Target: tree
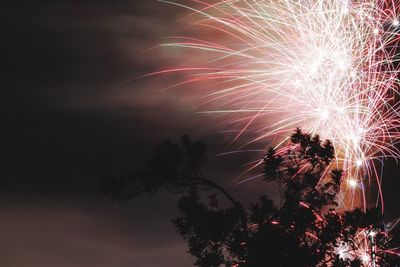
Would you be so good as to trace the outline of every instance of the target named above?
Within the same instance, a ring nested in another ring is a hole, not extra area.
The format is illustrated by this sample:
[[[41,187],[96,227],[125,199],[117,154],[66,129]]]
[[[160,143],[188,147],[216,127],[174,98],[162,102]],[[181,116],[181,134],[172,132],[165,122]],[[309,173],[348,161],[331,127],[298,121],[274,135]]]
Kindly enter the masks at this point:
[[[257,202],[250,204],[247,209],[222,187],[215,182],[204,177],[202,170],[205,163],[205,145],[199,141],[193,141],[187,136],[182,137],[180,142],[165,141],[155,152],[143,168],[123,177],[107,175],[100,182],[105,193],[110,194],[114,200],[125,200],[134,198],[144,193],[153,194],[163,187],[179,197],[178,204],[180,215],[173,221],[179,234],[188,241],[189,252],[196,260],[195,265],[209,267],[225,265],[241,267],[290,266],[370,266],[372,259],[370,255],[370,232],[374,233],[375,240],[381,244],[377,257],[381,266],[393,266],[394,259],[382,253],[389,251],[388,247],[398,244],[398,239],[388,239],[382,228],[380,215],[372,210],[365,212],[357,210],[340,213],[335,211],[336,199],[340,186],[342,171],[328,168],[334,157],[334,148],[329,141],[321,141],[318,136],[311,136],[297,129],[292,136],[286,149],[279,150],[269,149],[264,159],[265,182],[277,182],[282,190],[282,204],[278,206],[264,194]],[[221,205],[219,200],[223,196],[231,205]],[[215,194],[209,195],[210,190]]]

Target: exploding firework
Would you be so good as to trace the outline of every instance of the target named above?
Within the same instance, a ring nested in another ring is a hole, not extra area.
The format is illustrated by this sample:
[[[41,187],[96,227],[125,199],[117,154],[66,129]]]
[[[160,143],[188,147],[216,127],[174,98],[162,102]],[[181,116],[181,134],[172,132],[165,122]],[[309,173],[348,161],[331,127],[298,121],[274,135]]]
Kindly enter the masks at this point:
[[[335,251],[341,260],[350,260],[359,259],[363,266],[369,266],[374,267],[378,266],[378,262],[382,262],[387,255],[398,257],[400,256],[400,251],[398,247],[392,248],[390,246],[390,239],[389,237],[392,231],[397,225],[399,222],[399,218],[395,221],[383,226],[382,229],[375,229],[370,227],[358,230],[356,234],[349,240],[347,242],[341,241],[335,249]]]
[[[233,143],[239,144],[242,150],[247,145],[267,140],[275,140],[277,148],[284,144],[289,132],[298,127],[311,134],[319,134],[322,139],[329,139],[336,148],[336,161],[331,165],[344,170],[340,205],[346,209],[362,206],[366,207],[366,189],[370,183],[376,184],[381,197],[380,202],[383,208],[383,200],[380,188],[382,159],[386,157],[399,157],[400,153],[396,146],[399,139],[399,106],[396,100],[398,93],[398,50],[399,34],[398,5],[395,1],[373,0],[328,0],[225,0],[214,3],[192,0],[185,5],[174,2],[166,2],[191,10],[190,18],[193,37],[178,37],[172,42],[162,45],[191,49],[194,59],[202,58],[203,65],[192,66],[189,59],[187,68],[166,70],[158,73],[178,71],[189,73],[189,78],[181,84],[200,82],[213,82],[212,89],[205,93],[207,105],[213,106],[203,112],[225,114],[226,127],[235,132]]]

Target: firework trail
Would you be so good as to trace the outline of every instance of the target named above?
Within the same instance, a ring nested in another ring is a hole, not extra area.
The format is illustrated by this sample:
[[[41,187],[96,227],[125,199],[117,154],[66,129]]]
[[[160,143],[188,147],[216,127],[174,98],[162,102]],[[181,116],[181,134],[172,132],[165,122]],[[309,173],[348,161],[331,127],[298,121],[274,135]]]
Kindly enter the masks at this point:
[[[202,64],[193,67],[188,57],[187,68],[165,70],[157,73],[172,72],[176,71],[190,73],[189,78],[184,83],[213,83],[211,91],[206,90],[206,103],[214,107],[203,112],[227,115],[226,125],[236,131],[233,140],[242,149],[253,143],[274,139],[278,148],[282,145],[295,127],[330,140],[336,148],[336,160],[333,165],[345,170],[340,205],[346,209],[362,206],[366,207],[366,189],[370,183],[376,184],[381,196],[380,186],[382,159],[388,157],[399,158],[400,154],[396,146],[399,140],[399,105],[397,101],[399,81],[398,50],[400,22],[397,17],[399,8],[395,1],[371,0],[352,1],[348,0],[224,0],[212,3],[198,0],[189,0],[184,4],[165,1],[190,10],[191,28],[194,34],[190,37],[178,37],[163,46],[191,49],[194,58],[202,58]],[[382,196],[379,203],[383,206]]]

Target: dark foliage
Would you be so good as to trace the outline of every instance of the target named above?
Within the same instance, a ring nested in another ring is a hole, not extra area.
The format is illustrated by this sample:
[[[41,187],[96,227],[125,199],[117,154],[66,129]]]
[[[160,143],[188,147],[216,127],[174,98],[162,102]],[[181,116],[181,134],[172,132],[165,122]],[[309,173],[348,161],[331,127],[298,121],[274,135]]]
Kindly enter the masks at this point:
[[[359,251],[365,240],[360,240],[360,231],[377,231],[376,240],[383,251],[400,243],[399,236],[388,238],[382,228],[381,217],[377,212],[356,210],[340,213],[335,211],[335,199],[340,187],[342,172],[338,170],[332,170],[327,174],[328,166],[334,158],[334,149],[330,141],[321,141],[319,137],[305,134],[298,128],[290,139],[289,149],[278,151],[270,149],[264,159],[265,181],[278,183],[282,189],[282,204],[278,207],[265,195],[246,209],[219,185],[203,176],[201,169],[205,162],[205,145],[198,141],[194,142],[184,135],[180,143],[167,141],[156,149],[154,156],[149,160],[144,168],[124,177],[105,176],[101,183],[104,192],[119,200],[130,199],[144,193],[154,194],[161,186],[180,196],[177,204],[181,214],[173,221],[179,234],[188,241],[189,252],[196,260],[194,265],[207,267],[220,266],[261,267],[322,266],[369,266]],[[378,258],[380,266],[396,266],[397,258],[381,253]],[[227,199],[231,205],[220,206],[218,200],[221,196]],[[214,190],[215,194],[203,196],[210,190]],[[321,183],[321,176],[330,178]]]

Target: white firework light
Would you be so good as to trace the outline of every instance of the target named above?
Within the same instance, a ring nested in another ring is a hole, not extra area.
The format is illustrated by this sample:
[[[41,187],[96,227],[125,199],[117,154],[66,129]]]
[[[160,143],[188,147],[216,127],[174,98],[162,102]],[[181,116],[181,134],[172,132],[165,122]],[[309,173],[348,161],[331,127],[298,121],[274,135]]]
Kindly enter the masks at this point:
[[[194,68],[189,59],[187,68],[165,70],[157,73],[180,71],[191,74],[187,82],[213,82],[212,91],[206,91],[207,103],[215,104],[215,108],[204,112],[228,114],[227,125],[239,127],[233,142],[239,142],[243,145],[274,138],[277,148],[284,143],[284,139],[297,127],[311,134],[319,134],[322,139],[330,139],[336,150],[336,160],[333,164],[345,171],[341,205],[348,210],[356,206],[366,206],[366,184],[374,183],[380,193],[381,159],[387,157],[399,158],[400,154],[396,145],[399,140],[399,107],[397,99],[399,80],[398,55],[397,46],[399,39],[398,5],[395,1],[371,0],[351,1],[347,0],[228,0],[217,2],[208,2],[193,0],[185,4],[167,2],[190,10],[191,29],[204,29],[189,37],[177,37],[174,41],[164,45],[192,49],[197,56]],[[198,65],[198,57],[204,57],[203,65]],[[257,132],[250,138],[248,132]]]

